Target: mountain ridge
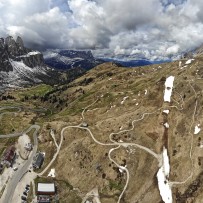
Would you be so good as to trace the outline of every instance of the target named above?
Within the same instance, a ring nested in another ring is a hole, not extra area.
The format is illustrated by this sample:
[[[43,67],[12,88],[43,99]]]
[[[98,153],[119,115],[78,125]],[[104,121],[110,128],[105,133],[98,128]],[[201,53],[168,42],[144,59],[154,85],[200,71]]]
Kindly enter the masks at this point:
[[[57,69],[64,70],[70,69],[73,68],[78,67],[82,68],[86,70],[89,70],[100,64],[104,62],[105,61],[94,58],[91,51],[74,50],[62,49],[64,50],[53,51],[49,51],[45,52],[44,56],[46,64]]]
[[[5,38],[0,38],[0,79],[1,89],[5,88],[9,88],[11,87],[16,88],[31,85],[42,83],[51,84],[51,85],[63,83],[63,82],[72,80],[79,75],[83,74],[84,70],[78,67],[73,70],[71,69],[65,72],[56,70],[51,67],[47,66],[44,62],[43,53],[24,47],[23,39],[18,36],[16,40],[11,36],[9,36]]]

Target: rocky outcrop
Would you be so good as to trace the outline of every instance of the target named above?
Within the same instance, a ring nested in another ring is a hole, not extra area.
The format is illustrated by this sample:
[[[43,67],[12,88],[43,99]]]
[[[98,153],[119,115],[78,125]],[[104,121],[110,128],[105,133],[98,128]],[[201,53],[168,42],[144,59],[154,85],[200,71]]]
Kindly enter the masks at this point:
[[[0,48],[1,50],[4,46],[4,38],[0,38]]]
[[[25,54],[25,53],[30,51],[30,50],[24,47],[24,44],[22,38],[18,36],[16,40],[16,42],[18,49],[18,53],[21,55]]]
[[[28,86],[36,84],[43,83],[52,85],[64,83],[72,80],[83,73],[85,71],[80,68],[64,72],[52,69],[44,63],[44,59],[42,54],[38,51],[34,51],[25,47],[22,39],[19,36],[15,41],[13,37],[10,36],[6,38],[0,38],[0,93],[7,88],[15,88]]]
[[[40,52],[34,51],[25,47],[24,48],[24,44],[22,38],[18,36],[15,42],[14,38],[12,36],[8,36],[6,39],[0,38],[0,71],[4,71],[6,72],[11,71],[13,70],[12,66],[10,62],[11,60],[20,62],[21,61],[27,66],[31,68],[33,68],[37,66],[41,66],[44,65],[44,61],[43,56]]]
[[[20,56],[19,56],[18,60],[19,58],[22,62],[23,61],[24,64],[32,68],[37,66],[41,66],[44,65],[44,61],[43,56],[40,52],[29,52],[28,54]]]
[[[51,70],[44,64],[44,62],[43,56],[40,52],[36,51],[32,51],[32,50],[25,47],[22,39],[18,36],[16,40],[11,36],[9,36],[4,39],[0,37],[0,86],[4,87],[13,86],[13,87],[18,86],[22,86],[26,85],[39,83],[44,82],[44,80],[48,81],[50,77],[48,72]]]
[[[13,38],[13,37],[10,36],[5,39],[5,43],[4,46],[7,52],[9,57],[12,58],[16,58],[14,57],[19,55],[18,50],[18,46]]]
[[[5,44],[5,40],[2,38],[0,38],[0,71],[4,71],[6,72],[11,71],[13,70],[12,66],[9,61],[9,57],[7,49],[7,45]]]

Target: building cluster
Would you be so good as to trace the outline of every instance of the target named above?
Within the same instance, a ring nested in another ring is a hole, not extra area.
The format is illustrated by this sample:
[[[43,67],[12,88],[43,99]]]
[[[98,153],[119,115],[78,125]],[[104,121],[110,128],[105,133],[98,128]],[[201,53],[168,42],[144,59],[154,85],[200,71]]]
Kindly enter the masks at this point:
[[[16,149],[14,145],[10,146],[4,151],[2,158],[1,156],[0,171],[1,173],[6,165],[7,168],[8,167],[12,167],[14,161],[16,157]]]
[[[13,166],[13,164],[16,158],[16,149],[15,145],[11,145],[13,146],[8,146],[3,153],[3,154],[0,159],[1,160],[0,163],[0,172],[1,174],[3,170],[6,166],[8,168]],[[27,143],[24,147],[27,151],[31,151],[33,148],[33,147],[31,143]],[[16,168],[15,166],[14,168]]]

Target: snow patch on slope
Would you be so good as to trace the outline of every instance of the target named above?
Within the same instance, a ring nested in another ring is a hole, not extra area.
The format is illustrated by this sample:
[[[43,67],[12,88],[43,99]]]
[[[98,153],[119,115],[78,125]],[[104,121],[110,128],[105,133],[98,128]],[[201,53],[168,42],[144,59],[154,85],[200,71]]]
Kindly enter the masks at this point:
[[[33,51],[31,52],[30,52],[25,55],[19,56],[22,57],[27,57],[39,54],[42,54],[38,51]]]
[[[185,64],[187,65],[192,63],[191,62],[195,59],[191,59],[187,60]]]
[[[121,104],[124,104],[125,100],[129,97],[127,95],[126,98],[125,96],[121,102]]]
[[[162,154],[162,165],[159,169],[157,175],[159,191],[163,201],[166,203],[172,203],[172,191],[169,182],[169,177],[170,169],[169,158],[167,152],[167,150],[164,146]]]
[[[169,124],[167,123],[166,123],[163,125],[167,128],[169,128]]]
[[[171,100],[172,91],[174,79],[174,76],[171,76],[167,78],[165,84],[164,100],[166,102],[170,102]]]
[[[197,134],[201,131],[200,124],[199,124],[195,126],[194,134]]]
[[[48,175],[48,177],[55,177],[55,169],[51,169],[51,170]]]
[[[170,111],[168,110],[163,110],[163,113],[168,114],[169,114]]]
[[[28,84],[31,82],[38,83],[42,82],[41,80],[37,78],[37,75],[47,75],[46,71],[45,71],[44,67],[37,66],[33,68],[31,68],[27,66],[21,61],[13,61],[12,59],[8,59],[11,64],[13,68],[13,71],[5,72],[1,72],[1,77],[5,80],[7,85],[5,86],[9,86],[11,85],[15,87],[19,87],[23,85]]]

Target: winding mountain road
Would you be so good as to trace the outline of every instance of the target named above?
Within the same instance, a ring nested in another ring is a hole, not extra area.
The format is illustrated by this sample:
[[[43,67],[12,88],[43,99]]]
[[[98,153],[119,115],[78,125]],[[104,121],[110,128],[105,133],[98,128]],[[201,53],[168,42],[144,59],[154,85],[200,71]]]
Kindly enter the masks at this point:
[[[108,154],[109,160],[115,164],[120,170],[124,172],[125,170],[126,174],[126,178],[127,177],[125,186],[124,187],[122,193],[121,193],[117,202],[120,202],[121,198],[122,198],[124,193],[126,190],[129,183],[130,178],[129,169],[128,171],[127,167],[124,167],[120,165],[114,160],[111,158],[111,153],[115,150],[120,148],[120,146],[119,146],[115,148],[113,148],[111,149]]]
[[[162,163],[162,155],[155,152],[153,150],[141,145],[134,143],[122,142],[118,142],[112,139],[112,136],[131,131],[135,128],[135,123],[144,119],[148,115],[154,114],[163,109],[165,109],[162,107],[150,113],[143,113],[141,117],[132,121],[132,128],[125,130],[120,131],[116,133],[111,133],[109,136],[110,143],[104,143],[96,139],[93,133],[89,127],[85,127],[81,124],[77,125],[72,125],[64,127],[61,131],[60,142],[61,143],[57,144],[55,139],[54,134],[52,134],[57,150],[50,162],[42,172],[37,175],[42,176],[50,167],[54,162],[59,154],[63,143],[65,130],[71,128],[75,128],[87,131],[94,142],[102,146],[112,146],[112,149],[109,150],[108,156],[109,160],[115,164],[120,170],[125,171],[126,177],[126,183],[118,199],[117,203],[121,203],[120,202],[128,186],[130,178],[129,170],[125,167],[120,165],[111,157],[111,153],[116,150],[122,147],[126,148],[130,146],[138,148],[148,153],[157,159],[158,163]],[[41,127],[37,125],[33,125],[23,133],[29,133],[32,129],[36,129],[33,134],[34,142],[34,146],[33,151],[30,156],[28,160],[15,174],[11,180],[7,186],[3,201],[1,198],[0,202],[5,203],[11,203],[12,199],[15,189],[18,183],[23,176],[27,171],[37,151],[38,144],[37,137],[37,133]],[[189,132],[191,136],[190,157],[192,168],[193,166],[192,152],[193,148],[193,136],[192,129],[195,120],[195,116],[197,109],[198,102],[197,101],[197,94],[195,90],[190,81],[189,80],[189,84],[195,95],[195,100],[196,98],[195,105],[190,127]],[[183,98],[180,93],[173,91],[178,95],[180,99],[180,103],[174,100],[180,107],[175,105],[166,107],[169,108],[175,108],[182,111],[184,102]],[[169,181],[170,186],[186,183],[193,175],[193,168],[190,174],[184,181],[177,182],[179,181]],[[82,114],[82,122],[84,122],[85,118],[84,114],[87,109],[95,104],[99,100],[98,96],[94,102],[83,109]],[[20,133],[17,133],[5,135],[0,135],[0,138],[5,138],[21,136],[23,132]],[[7,107],[0,107],[0,110],[5,110]],[[19,111],[22,109],[19,107]]]

